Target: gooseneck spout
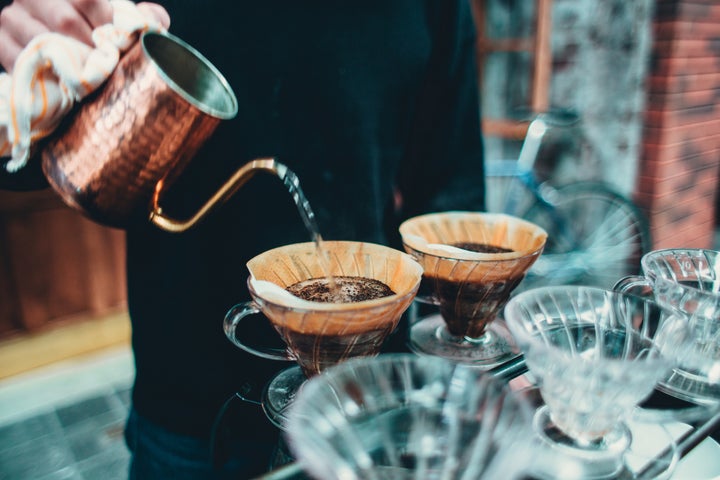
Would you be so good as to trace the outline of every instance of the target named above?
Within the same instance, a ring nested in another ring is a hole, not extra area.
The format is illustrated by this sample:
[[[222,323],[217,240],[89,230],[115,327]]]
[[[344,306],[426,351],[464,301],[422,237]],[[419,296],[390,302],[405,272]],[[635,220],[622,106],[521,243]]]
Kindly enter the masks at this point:
[[[201,220],[215,207],[224,203],[231,197],[251,178],[259,171],[267,171],[284,180],[288,170],[286,166],[278,162],[273,158],[261,158],[250,161],[238,169],[194,215],[184,220],[177,220],[165,215],[159,203],[163,188],[163,181],[158,182],[152,200],[152,210],[149,216],[149,220],[158,227],[166,231],[177,233],[183,232],[191,228]]]

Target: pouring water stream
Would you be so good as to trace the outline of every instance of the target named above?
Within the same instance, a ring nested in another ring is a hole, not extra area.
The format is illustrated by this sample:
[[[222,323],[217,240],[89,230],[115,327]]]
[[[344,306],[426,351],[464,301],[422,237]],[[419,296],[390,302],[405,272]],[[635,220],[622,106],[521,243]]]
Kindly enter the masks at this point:
[[[318,259],[321,267],[328,281],[328,285],[331,291],[335,290],[336,283],[330,269],[330,259],[327,251],[323,246],[323,240],[320,233],[314,213],[300,186],[299,179],[295,173],[282,164],[276,163],[275,173],[281,179],[291,195],[297,207],[304,224],[311,236],[311,240],[315,243]]]

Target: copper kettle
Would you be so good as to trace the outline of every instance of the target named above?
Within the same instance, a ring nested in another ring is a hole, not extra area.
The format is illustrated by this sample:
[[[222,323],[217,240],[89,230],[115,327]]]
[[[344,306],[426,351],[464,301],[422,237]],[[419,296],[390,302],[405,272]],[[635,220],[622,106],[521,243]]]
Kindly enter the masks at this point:
[[[41,150],[42,169],[51,186],[66,203],[98,223],[117,228],[125,228],[140,215],[166,231],[181,232],[193,226],[213,208],[226,200],[256,172],[266,170],[283,178],[284,167],[271,158],[255,160],[244,165],[189,219],[177,220],[165,215],[159,203],[163,194],[222,120],[234,118],[238,110],[237,99],[224,77],[205,57],[180,39],[169,34],[146,32],[121,58],[115,70],[105,84],[84,101],[75,112],[68,117]]]

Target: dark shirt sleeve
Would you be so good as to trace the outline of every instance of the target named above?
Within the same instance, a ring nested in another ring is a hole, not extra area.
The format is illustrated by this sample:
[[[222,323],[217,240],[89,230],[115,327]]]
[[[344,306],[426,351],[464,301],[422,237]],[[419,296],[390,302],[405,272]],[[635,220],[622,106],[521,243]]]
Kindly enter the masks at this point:
[[[480,126],[480,112],[475,51],[475,32],[469,2],[460,0],[455,2],[443,2],[446,6],[454,4],[454,8],[449,7],[443,10],[435,27],[436,40],[430,69],[421,96],[408,148],[398,179],[398,187],[402,196],[402,207],[399,220],[426,212],[453,210],[484,210],[485,199],[482,136]]]

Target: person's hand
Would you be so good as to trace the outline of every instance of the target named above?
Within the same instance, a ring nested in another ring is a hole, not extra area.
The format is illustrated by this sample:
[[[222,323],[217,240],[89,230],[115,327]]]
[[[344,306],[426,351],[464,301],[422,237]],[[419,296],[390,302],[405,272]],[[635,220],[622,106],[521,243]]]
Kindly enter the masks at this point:
[[[112,8],[108,0],[14,0],[11,4],[0,11],[0,65],[10,72],[19,53],[36,35],[46,32],[56,32],[71,36],[92,46],[91,33],[97,27],[112,21]],[[137,6],[151,15],[165,28],[169,27],[170,21],[168,13],[162,6],[147,2],[141,2]]]

